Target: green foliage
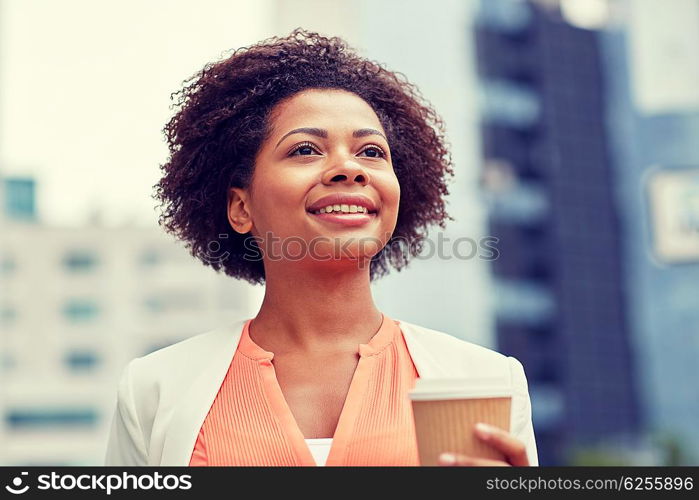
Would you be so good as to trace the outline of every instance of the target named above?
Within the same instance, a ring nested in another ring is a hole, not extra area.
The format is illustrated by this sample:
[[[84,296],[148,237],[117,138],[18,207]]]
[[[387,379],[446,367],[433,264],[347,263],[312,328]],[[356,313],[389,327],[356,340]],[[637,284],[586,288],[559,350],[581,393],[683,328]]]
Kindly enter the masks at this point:
[[[576,466],[627,466],[634,465],[629,458],[628,454],[622,453],[617,449],[612,449],[603,445],[598,445],[594,446],[580,446],[573,449],[568,455],[567,465]]]
[[[639,441],[638,447],[616,443],[612,440],[603,443],[581,444],[571,447],[568,451],[565,465],[578,466],[678,466],[694,465],[690,451],[679,435],[668,431],[661,431],[647,435]]]

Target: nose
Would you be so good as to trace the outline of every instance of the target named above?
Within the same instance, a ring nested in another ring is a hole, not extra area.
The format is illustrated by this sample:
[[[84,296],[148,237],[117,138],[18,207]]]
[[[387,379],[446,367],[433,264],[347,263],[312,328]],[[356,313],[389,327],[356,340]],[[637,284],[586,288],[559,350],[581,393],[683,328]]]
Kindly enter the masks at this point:
[[[367,172],[360,164],[353,160],[348,159],[326,171],[323,176],[323,184],[330,185],[337,183],[350,184],[358,183],[363,186],[368,184],[369,180],[369,176]]]

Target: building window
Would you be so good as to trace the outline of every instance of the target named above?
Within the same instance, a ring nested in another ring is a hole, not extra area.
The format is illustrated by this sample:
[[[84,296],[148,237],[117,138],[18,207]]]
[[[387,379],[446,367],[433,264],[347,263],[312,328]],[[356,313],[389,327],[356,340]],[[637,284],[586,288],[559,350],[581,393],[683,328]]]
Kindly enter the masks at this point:
[[[152,268],[160,264],[163,259],[161,253],[156,250],[152,248],[150,248],[143,251],[140,256],[139,261],[140,266],[144,268]]]
[[[505,322],[521,323],[533,326],[545,324],[551,321],[555,313],[555,300],[551,290],[546,286],[533,281],[496,279],[494,283],[496,312],[498,320]]]
[[[35,203],[35,181],[30,178],[9,178],[4,180],[5,202],[5,213],[8,218],[22,221],[35,220],[36,216]]]
[[[159,313],[164,311],[164,305],[163,300],[159,297],[155,296],[149,296],[144,301],[144,306],[146,310],[151,313]]]
[[[96,302],[89,299],[71,299],[63,306],[63,314],[69,321],[77,323],[80,322],[85,322],[93,320],[97,317],[100,311]]]
[[[14,356],[8,352],[0,353],[0,372],[8,372],[12,370],[16,367],[16,360]]]
[[[16,267],[16,263],[14,259],[7,255],[2,255],[0,258],[0,276],[8,276],[15,272]]]
[[[543,429],[554,427],[561,422],[564,416],[564,398],[559,388],[549,384],[542,384],[530,383],[529,391],[531,400],[532,410],[532,418],[535,423]]]
[[[518,0],[480,0],[477,18],[478,24],[492,28],[505,33],[518,33],[526,29],[531,23],[532,15],[528,5],[524,1]]]
[[[513,165],[506,160],[489,159],[484,163],[481,180],[484,195],[489,207],[490,218],[517,223],[529,223],[541,221],[548,215],[550,209],[546,191],[541,183],[520,180],[517,176]]]
[[[537,93],[528,86],[508,80],[487,79],[482,82],[481,91],[481,114],[485,121],[518,128],[529,128],[538,122],[540,114],[540,103]]]
[[[145,297],[143,303],[144,307],[149,313],[156,314],[165,312],[188,311],[199,309],[204,306],[202,296],[194,292],[188,290],[180,291],[164,291],[161,293],[152,295]]]
[[[65,427],[93,427],[97,424],[98,418],[97,410],[90,408],[28,408],[24,409],[18,408],[8,410],[5,416],[6,425],[11,429],[15,430],[20,429],[29,429]]]
[[[63,263],[64,267],[71,272],[79,273],[84,272],[88,272],[94,269],[97,264],[97,258],[95,254],[89,251],[81,250],[73,250],[75,251],[70,251],[64,256]]]
[[[0,304],[0,325],[4,326],[8,326],[16,321],[17,313],[16,309],[12,306],[8,304]]]
[[[159,251],[154,248],[148,248],[142,251],[139,259],[139,263],[141,267],[148,268],[152,268],[157,266],[163,263],[164,258],[163,253]]]
[[[100,360],[99,356],[95,352],[89,351],[77,351],[72,351],[66,354],[65,358],[65,362],[71,371],[76,372],[88,372],[94,369],[99,364]]]

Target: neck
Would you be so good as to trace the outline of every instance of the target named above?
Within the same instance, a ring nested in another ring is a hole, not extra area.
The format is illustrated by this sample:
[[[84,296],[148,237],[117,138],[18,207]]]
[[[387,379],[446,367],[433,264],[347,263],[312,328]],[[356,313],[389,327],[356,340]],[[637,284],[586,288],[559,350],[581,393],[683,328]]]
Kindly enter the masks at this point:
[[[333,350],[356,350],[357,344],[368,342],[379,329],[382,321],[382,315],[375,305],[371,294],[368,263],[363,270],[356,266],[336,267],[330,270],[322,265],[310,270],[307,266],[291,265],[287,262],[280,266],[270,265],[265,267],[266,283],[265,294],[260,310],[251,324],[249,332],[252,340],[265,349],[276,354],[294,352],[313,352]]]

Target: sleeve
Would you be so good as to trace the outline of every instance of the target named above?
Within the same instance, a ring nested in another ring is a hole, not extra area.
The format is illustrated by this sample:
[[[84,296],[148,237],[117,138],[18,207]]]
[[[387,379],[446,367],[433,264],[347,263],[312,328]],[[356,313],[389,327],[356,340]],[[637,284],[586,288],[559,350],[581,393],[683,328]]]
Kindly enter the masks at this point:
[[[531,402],[528,389],[528,385],[524,369],[520,361],[509,355],[510,369],[513,391],[511,432],[514,436],[525,444],[530,465],[533,466],[538,466],[538,458],[535,437],[533,428]]]
[[[105,457],[105,466],[147,466],[147,453],[140,424],[137,415],[132,382],[132,369],[137,359],[134,359],[127,365],[122,373],[118,386],[116,408],[112,418],[112,422]]]

